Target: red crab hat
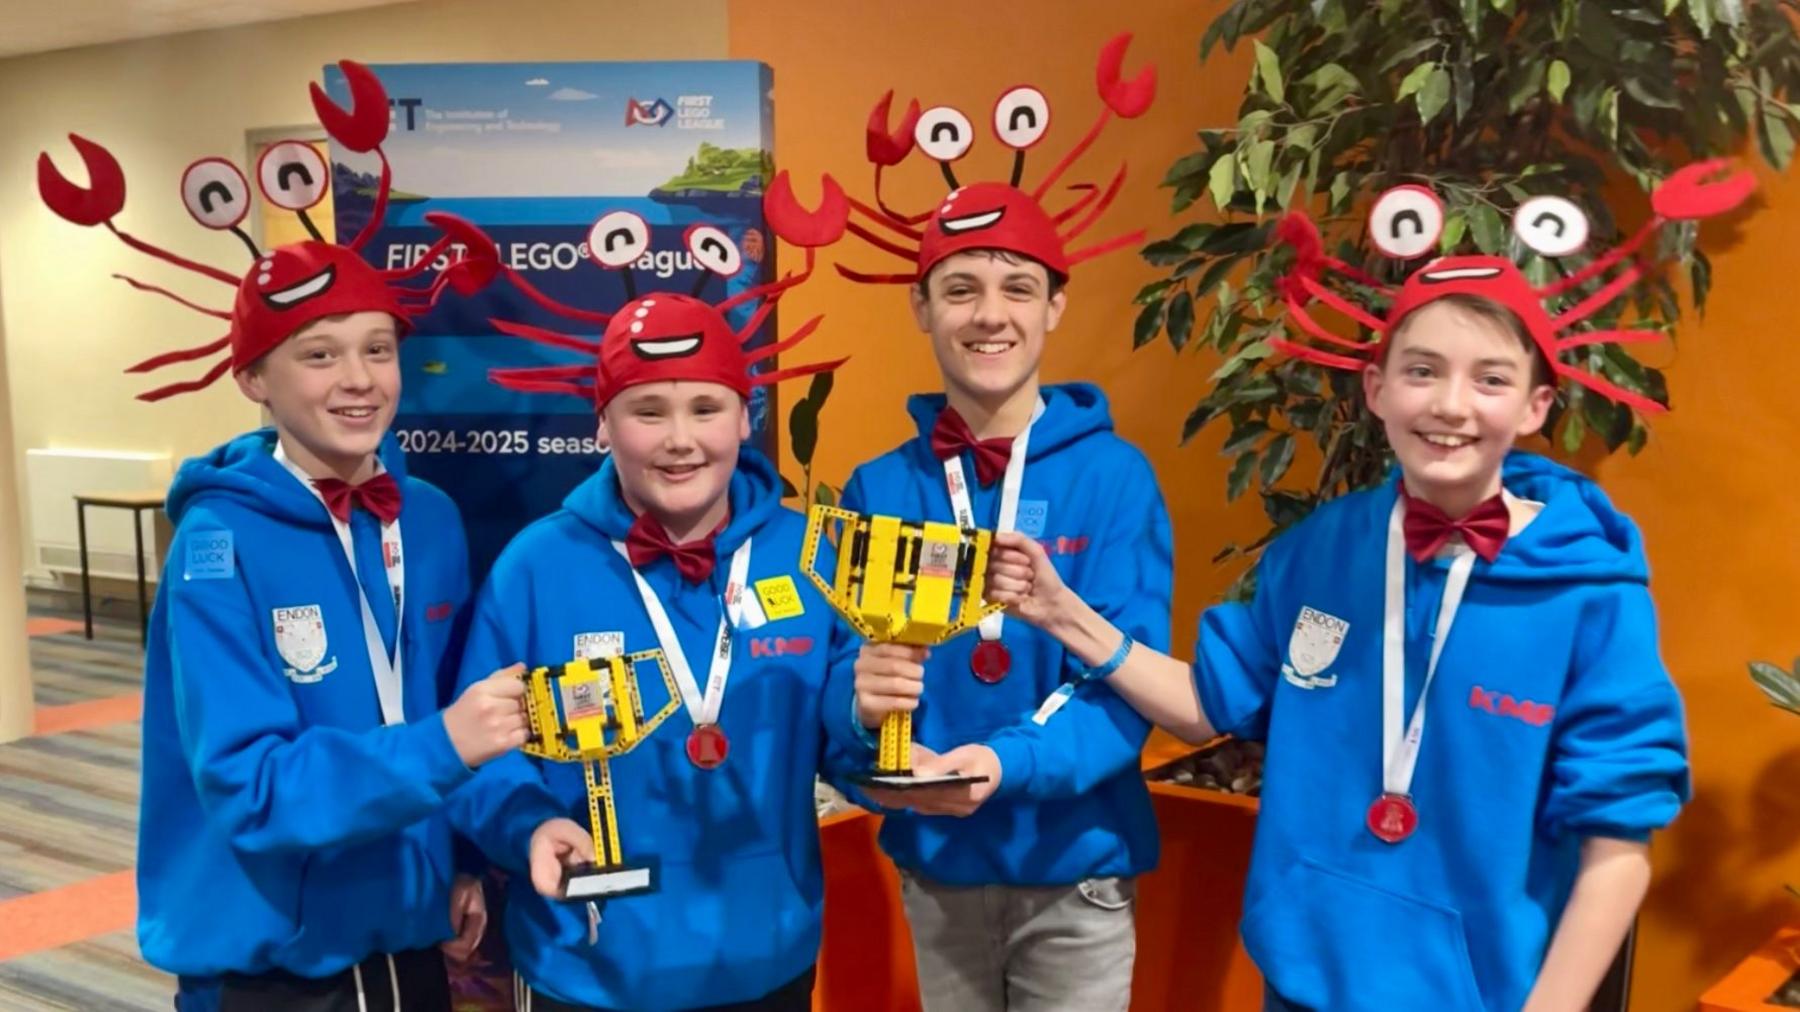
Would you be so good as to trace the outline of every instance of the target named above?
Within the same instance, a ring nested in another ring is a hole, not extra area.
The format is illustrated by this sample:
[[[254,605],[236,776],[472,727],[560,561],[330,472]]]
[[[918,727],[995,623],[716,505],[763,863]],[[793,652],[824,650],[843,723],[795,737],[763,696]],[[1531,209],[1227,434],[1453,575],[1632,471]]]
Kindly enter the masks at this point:
[[[1740,205],[1756,187],[1754,177],[1744,170],[1729,170],[1724,159],[1687,165],[1662,182],[1652,194],[1653,216],[1631,238],[1576,272],[1542,288],[1534,288],[1512,259],[1487,254],[1437,257],[1409,275],[1397,289],[1326,253],[1315,225],[1301,212],[1289,212],[1277,227],[1276,237],[1294,250],[1294,263],[1277,284],[1293,324],[1319,344],[1276,339],[1270,343],[1292,356],[1331,368],[1358,370],[1378,360],[1395,324],[1418,308],[1453,294],[1480,296],[1503,306],[1519,318],[1556,376],[1648,414],[1667,410],[1665,405],[1562,360],[1562,353],[1581,346],[1659,341],[1662,333],[1647,329],[1571,331],[1573,327],[1615,301],[1643,278],[1650,266],[1635,255],[1667,222],[1696,220],[1722,214]],[[1401,260],[1419,259],[1436,250],[1445,218],[1443,203],[1425,187],[1405,184],[1383,192],[1371,207],[1368,232],[1380,253]],[[1582,209],[1564,196],[1542,195],[1526,199],[1515,212],[1511,230],[1521,245],[1545,257],[1567,256],[1585,247],[1590,225]],[[1354,320],[1374,336],[1368,340],[1343,337],[1318,322],[1307,308],[1315,300]],[[1325,284],[1328,272],[1373,290],[1388,305],[1384,316],[1359,306]],[[1554,312],[1550,307],[1581,286],[1607,278],[1590,293]]]
[[[845,359],[753,373],[754,365],[797,346],[817,329],[822,317],[814,317],[786,338],[749,352],[744,348],[785,293],[812,277],[816,248],[834,243],[844,232],[849,207],[841,189],[827,177],[819,210],[808,213],[797,203],[785,171],[774,179],[764,197],[765,218],[776,236],[805,249],[805,268],[798,274],[748,289],[715,305],[699,296],[713,275],[729,279],[744,268],[746,259],[726,231],[711,224],[695,224],[685,232],[685,245],[704,270],[692,294],[660,292],[637,296],[630,266],[650,248],[649,224],[631,211],[615,211],[602,215],[589,230],[588,255],[604,268],[622,272],[628,300],[616,313],[606,313],[565,305],[542,292],[512,268],[499,264],[498,271],[534,303],[562,317],[602,328],[598,341],[499,318],[490,321],[500,332],[593,356],[588,363],[492,370],[489,378],[505,388],[528,392],[569,394],[591,400],[597,411],[624,389],[644,383],[678,380],[719,383],[748,398],[751,388],[837,368]],[[742,328],[734,328],[726,321],[726,311],[757,299],[763,301]]]
[[[382,162],[374,214],[347,246],[325,242],[306,212],[323,200],[329,185],[330,167],[312,144],[292,139],[270,146],[259,159],[255,172],[265,201],[296,213],[313,238],[262,252],[241,226],[251,207],[250,186],[243,172],[231,161],[213,156],[195,161],[182,173],[181,198],[190,215],[205,228],[233,232],[248,247],[254,262],[243,277],[181,256],[126,233],[113,222],[126,203],[125,176],[118,162],[105,147],[73,133],[69,138],[89,174],[86,188],[70,182],[42,152],[36,165],[41,199],[60,217],[81,226],[103,225],[132,249],[237,289],[230,312],[197,304],[164,288],[119,275],[126,283],[227,323],[228,333],[204,345],[162,353],[130,367],[127,372],[146,372],[227,352],[197,379],[173,383],[137,395],[148,402],[205,388],[229,370],[239,373],[307,324],[324,317],[360,311],[389,312],[403,334],[413,317],[431,309],[448,286],[466,294],[478,288],[493,268],[492,257],[478,249],[446,266],[426,288],[401,285],[422,274],[451,247],[451,237],[442,238],[410,267],[383,271],[367,263],[359,253],[381,227],[391,186],[391,169],[380,146],[387,135],[389,115],[387,94],[371,70],[357,62],[340,61],[354,102],[350,110],[341,109],[314,83],[310,90],[317,117],[332,138],[355,152],[375,152]],[[449,216],[427,215],[441,224],[460,221]]]
[[[837,266],[842,275],[862,283],[916,283],[940,261],[957,252],[979,248],[1003,249],[1038,261],[1065,281],[1073,266],[1104,253],[1143,241],[1142,230],[1072,251],[1068,245],[1094,225],[1117,196],[1127,172],[1123,162],[1104,189],[1091,182],[1069,185],[1077,195],[1067,206],[1054,212],[1045,205],[1046,196],[1075,160],[1091,147],[1113,115],[1133,119],[1149,109],[1156,92],[1156,68],[1148,66],[1130,80],[1121,79],[1121,67],[1132,35],[1123,32],[1102,48],[1096,70],[1097,89],[1105,106],[1090,129],[1030,191],[1021,188],[1027,150],[1045,138],[1052,114],[1044,93],[1026,84],[1010,88],[999,97],[991,116],[996,139],[1015,152],[1010,182],[959,183],[951,164],[965,156],[973,144],[974,128],[968,117],[948,105],[921,111],[917,100],[911,102],[896,129],[887,128],[894,93],[886,93],[872,110],[866,133],[866,155],[874,167],[874,208],[853,199],[847,230],[865,242],[908,263],[911,270],[899,273],[866,273]],[[937,207],[915,215],[889,208],[880,194],[883,169],[903,162],[915,147],[937,163],[951,191]]]

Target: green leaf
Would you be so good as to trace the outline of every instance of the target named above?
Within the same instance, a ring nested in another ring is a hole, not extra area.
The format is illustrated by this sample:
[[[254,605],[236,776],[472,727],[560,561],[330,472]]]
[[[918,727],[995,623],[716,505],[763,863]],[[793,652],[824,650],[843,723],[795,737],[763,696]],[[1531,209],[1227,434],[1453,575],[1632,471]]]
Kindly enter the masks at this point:
[[[1403,100],[1421,90],[1427,81],[1437,70],[1436,62],[1428,60],[1417,64],[1403,79],[1396,96],[1396,101]]]
[[[1468,221],[1466,214],[1459,210],[1453,210],[1448,213],[1440,240],[1440,251],[1446,254],[1452,253],[1460,243],[1467,229]]]
[[[1202,175],[1210,166],[1211,161],[1218,155],[1212,149],[1206,149],[1185,155],[1172,164],[1165,174],[1161,184],[1166,187],[1176,185],[1189,177]]]
[[[1516,113],[1543,91],[1548,65],[1540,59],[1531,61],[1523,67],[1522,73],[1515,67],[1512,87],[1508,95],[1507,108],[1508,113]]]
[[[1270,169],[1275,147],[1274,142],[1269,140],[1261,140],[1252,144],[1244,154],[1243,174],[1245,184],[1260,197],[1272,192]]]
[[[1285,90],[1278,56],[1259,39],[1253,41],[1257,70],[1266,93],[1278,103],[1285,102]]]
[[[1429,123],[1444,107],[1449,102],[1452,82],[1449,73],[1441,67],[1433,69],[1418,92],[1417,103],[1422,123]]]
[[[1383,75],[1409,60],[1435,47],[1443,45],[1443,40],[1434,34],[1427,34],[1426,36],[1410,42],[1387,59],[1379,68],[1379,72]],[[1396,97],[1403,98],[1404,94]]]
[[[1340,211],[1347,207],[1350,194],[1351,183],[1348,172],[1341,172],[1335,175],[1329,189],[1330,199],[1329,209],[1334,212]]]
[[[1774,706],[1800,715],[1800,681],[1788,672],[1775,665],[1760,661],[1749,664],[1751,676]]]
[[[1270,431],[1268,425],[1261,420],[1251,419],[1234,427],[1221,450],[1221,456],[1233,457],[1252,447]]]
[[[814,502],[821,505],[830,506],[836,506],[838,502],[838,496],[835,490],[830,486],[822,482],[814,486]]]
[[[1470,228],[1478,248],[1482,253],[1501,254],[1507,237],[1505,224],[1496,208],[1489,204],[1483,203],[1472,206],[1468,213]]]
[[[1133,304],[1144,305],[1161,302],[1165,291],[1173,284],[1172,279],[1164,278],[1146,284],[1133,298]]]
[[[1209,381],[1216,382],[1233,375],[1251,362],[1264,359],[1272,355],[1274,350],[1271,344],[1265,340],[1258,340],[1233,353],[1211,376]]]
[[[1187,259],[1189,251],[1185,245],[1174,239],[1165,239],[1153,242],[1147,245],[1140,251],[1140,255],[1153,266],[1169,266]]]
[[[1712,7],[1712,0],[1688,0],[1687,4],[1690,13],[1703,39],[1709,38],[1714,21]]]
[[[1561,443],[1565,452],[1572,453],[1578,451],[1586,436],[1587,429],[1582,413],[1575,411],[1570,411],[1565,414],[1565,422],[1561,435]]]
[[[1568,64],[1560,58],[1551,61],[1547,74],[1547,89],[1552,100],[1560,104],[1570,82],[1571,74]]]
[[[1711,261],[1701,252],[1696,250],[1690,265],[1690,278],[1692,297],[1697,312],[1703,317],[1707,299],[1711,286]]]
[[[804,468],[810,467],[816,447],[818,432],[818,406],[809,399],[803,398],[795,402],[789,414],[790,445],[796,461]]]
[[[1133,348],[1139,348],[1152,341],[1162,327],[1164,310],[1164,302],[1156,301],[1145,305],[1139,314],[1134,325],[1133,336]]]
[[[1239,262],[1239,256],[1227,256],[1214,261],[1193,287],[1193,298],[1202,299],[1209,295]]]
[[[1762,119],[1762,128],[1760,138],[1762,150],[1765,157],[1778,170],[1785,169],[1791,159],[1795,145],[1794,138],[1785,117],[1781,112],[1765,107]]]
[[[1175,295],[1168,304],[1167,332],[1171,343],[1178,352],[1185,346],[1191,334],[1194,321],[1193,299],[1188,292],[1184,290]]]
[[[1616,143],[1618,131],[1618,117],[1619,91],[1615,88],[1609,88],[1603,93],[1599,107],[1596,126],[1600,133],[1608,140]]]
[[[1284,476],[1292,462],[1295,453],[1296,443],[1292,433],[1281,433],[1264,450],[1260,471],[1261,481],[1265,487],[1273,485]]]
[[[1232,157],[1223,157],[1213,164],[1209,174],[1209,187],[1210,195],[1215,205],[1223,211],[1227,208],[1236,190],[1237,182],[1236,159]]]
[[[835,382],[833,370],[814,374],[810,382],[806,399],[814,404],[816,410],[821,410],[829,397]]]
[[[1226,496],[1228,501],[1234,501],[1240,497],[1248,487],[1250,480],[1256,469],[1258,454],[1254,451],[1248,451],[1236,458],[1228,477]]]
[[[1202,248],[1206,240],[1216,229],[1217,225],[1213,223],[1195,223],[1184,227],[1170,240],[1179,245],[1185,250],[1191,252]]]

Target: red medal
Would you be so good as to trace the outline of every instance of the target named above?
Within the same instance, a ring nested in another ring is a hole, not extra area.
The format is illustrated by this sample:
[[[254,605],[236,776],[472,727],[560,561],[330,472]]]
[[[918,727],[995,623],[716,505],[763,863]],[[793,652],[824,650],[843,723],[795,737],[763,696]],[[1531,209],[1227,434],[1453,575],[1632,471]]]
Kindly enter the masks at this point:
[[[983,640],[974,649],[971,656],[971,669],[976,678],[985,683],[992,684],[997,683],[1006,677],[1011,667],[1011,659],[1010,650],[999,640]]]
[[[1369,829],[1376,837],[1391,845],[1408,838],[1416,829],[1418,822],[1417,810],[1409,796],[1395,793],[1384,793],[1372,803],[1368,810],[1366,822]]]
[[[729,751],[729,740],[717,724],[703,724],[695,727],[686,739],[686,754],[695,767],[705,770],[715,769],[725,761]]]

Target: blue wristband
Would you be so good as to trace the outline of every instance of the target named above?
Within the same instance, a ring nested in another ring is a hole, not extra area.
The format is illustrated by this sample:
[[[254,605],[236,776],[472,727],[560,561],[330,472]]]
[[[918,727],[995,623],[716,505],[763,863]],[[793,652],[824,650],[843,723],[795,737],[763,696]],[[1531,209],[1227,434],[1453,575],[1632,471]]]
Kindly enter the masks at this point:
[[[1115,673],[1127,659],[1135,644],[1129,633],[1122,633],[1122,643],[1110,657],[1099,665],[1088,669],[1081,674],[1081,680],[1085,681],[1103,679]]]

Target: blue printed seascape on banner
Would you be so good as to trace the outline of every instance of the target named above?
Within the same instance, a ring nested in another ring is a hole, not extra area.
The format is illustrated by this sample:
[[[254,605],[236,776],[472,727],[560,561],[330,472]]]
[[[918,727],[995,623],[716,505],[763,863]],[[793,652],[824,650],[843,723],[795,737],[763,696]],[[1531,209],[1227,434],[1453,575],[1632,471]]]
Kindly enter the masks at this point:
[[[771,162],[770,71],[758,62],[722,61],[645,63],[373,64],[390,98],[390,131],[383,148],[392,166],[392,193],[382,228],[363,251],[377,267],[400,268],[414,263],[440,235],[423,219],[427,211],[451,211],[481,226],[496,242],[501,259],[550,297],[580,309],[612,313],[626,301],[623,272],[604,270],[586,256],[587,230],[603,213],[632,210],[650,225],[650,246],[631,271],[637,292],[694,292],[713,303],[774,277],[774,245],[763,223],[761,198]],[[501,279],[470,299],[452,294],[416,323],[402,347],[403,392],[395,426],[411,472],[443,488],[459,505],[468,531],[474,579],[480,580],[508,539],[530,521],[550,511],[599,464],[593,406],[574,396],[512,393],[487,380],[490,369],[580,363],[582,354],[499,334],[489,320],[501,317],[595,340],[599,327],[548,312]],[[337,235],[354,235],[372,215],[380,161],[331,145]],[[713,277],[693,262],[682,241],[688,227],[701,221],[725,229],[743,250],[745,267],[731,279]],[[757,387],[752,396],[753,441],[772,451],[776,413],[771,390]],[[324,69],[327,94],[344,106],[350,102],[343,74],[334,66]],[[772,315],[747,344],[753,348],[773,339],[778,324]],[[727,313],[733,327],[745,326],[758,307],[753,302]]]

